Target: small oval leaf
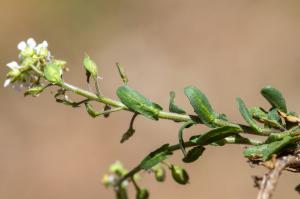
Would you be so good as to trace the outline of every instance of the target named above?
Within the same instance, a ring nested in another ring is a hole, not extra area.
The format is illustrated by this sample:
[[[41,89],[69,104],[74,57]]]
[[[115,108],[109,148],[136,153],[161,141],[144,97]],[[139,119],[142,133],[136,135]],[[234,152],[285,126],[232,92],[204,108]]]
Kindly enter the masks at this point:
[[[281,111],[287,113],[287,108],[285,100],[281,92],[277,89],[271,86],[267,86],[261,89],[261,93],[265,98],[273,107],[277,108]]]
[[[149,118],[154,120],[158,120],[158,115],[162,108],[145,97],[138,92],[128,86],[122,86],[117,89],[117,95],[123,104],[124,104],[129,108],[136,112],[141,114]]]
[[[224,127],[219,127],[211,130],[204,134],[199,136],[193,136],[193,139],[189,140],[192,142],[201,145],[207,145],[218,141],[229,136],[235,135],[240,132],[241,132],[241,129],[237,127],[231,126],[222,126]]]
[[[189,151],[188,151],[187,155],[183,158],[183,162],[188,163],[194,162],[195,161],[202,155],[205,150],[206,149],[202,146],[198,146],[193,148]]]
[[[237,98],[237,102],[239,109],[240,112],[246,122],[257,132],[261,132],[264,130],[258,126],[255,121],[252,117],[250,113],[245,104],[241,98]]]
[[[217,117],[210,104],[207,98],[200,90],[195,87],[191,86],[189,86],[184,89],[185,94],[188,98],[190,102],[190,103],[194,109],[195,112],[203,122],[206,125],[210,127],[217,127],[217,126],[214,122],[214,121]]]
[[[282,140],[273,142],[268,144],[264,144],[256,146],[252,146],[245,149],[243,153],[245,157],[254,159],[258,158],[262,158],[264,162],[265,161],[267,160],[274,154],[279,153],[282,149],[288,145],[293,141],[292,137],[288,136],[285,136]]]
[[[168,155],[169,155],[173,154],[169,151],[169,144],[165,144],[156,150],[152,152],[147,156],[142,161],[139,166],[142,169],[146,170],[151,169],[151,168],[159,163],[164,160],[167,159]]]

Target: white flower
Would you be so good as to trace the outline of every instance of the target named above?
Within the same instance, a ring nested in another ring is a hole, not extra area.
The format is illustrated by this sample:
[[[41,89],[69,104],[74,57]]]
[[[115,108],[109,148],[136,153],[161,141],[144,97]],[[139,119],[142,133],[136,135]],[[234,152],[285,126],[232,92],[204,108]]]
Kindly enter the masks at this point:
[[[39,54],[40,54],[41,49],[47,49],[48,47],[48,42],[44,40],[44,41],[36,46],[35,49],[38,55]]]
[[[4,85],[2,86],[7,87],[9,84],[10,86],[10,84],[12,80],[13,79],[9,78],[4,81]]]
[[[21,68],[23,66],[21,66],[16,62],[14,61],[7,64],[7,65],[11,70],[15,71]]]
[[[36,46],[36,42],[33,38],[29,38],[27,41],[27,45],[32,49],[34,49]]]
[[[28,47],[33,50],[36,46],[36,41],[32,38],[30,38],[26,41],[28,42],[22,41],[20,42],[17,47],[20,51],[23,51]]]

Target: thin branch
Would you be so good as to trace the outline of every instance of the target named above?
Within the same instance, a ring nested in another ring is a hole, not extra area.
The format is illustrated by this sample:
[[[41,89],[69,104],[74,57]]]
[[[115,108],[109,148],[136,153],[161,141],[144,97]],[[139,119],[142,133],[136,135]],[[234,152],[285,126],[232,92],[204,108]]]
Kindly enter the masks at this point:
[[[274,168],[267,173],[263,177],[260,185],[260,189],[258,194],[257,199],[271,199],[276,188],[276,186],[278,182],[283,170],[289,167],[294,168],[300,168],[300,156],[299,154],[297,155],[291,155],[285,156],[276,160],[274,164]]]

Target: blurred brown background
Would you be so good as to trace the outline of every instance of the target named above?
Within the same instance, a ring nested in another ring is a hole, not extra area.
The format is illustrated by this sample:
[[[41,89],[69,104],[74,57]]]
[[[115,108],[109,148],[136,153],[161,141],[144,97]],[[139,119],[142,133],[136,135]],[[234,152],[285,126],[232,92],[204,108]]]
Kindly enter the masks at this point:
[[[7,70],[6,63],[17,59],[17,43],[32,36],[39,41],[48,40],[52,53],[58,58],[67,60],[71,70],[64,78],[69,82],[87,89],[84,73],[81,63],[85,51],[100,65],[101,75],[105,79],[101,81],[103,93],[114,98],[114,91],[121,83],[114,64],[118,61],[125,66],[132,86],[167,108],[169,90],[177,91],[176,102],[192,112],[182,90],[187,85],[195,85],[205,92],[209,97],[216,110],[227,113],[233,120],[242,121],[235,104],[235,96],[245,98],[247,105],[268,105],[259,94],[259,90],[263,85],[272,84],[284,92],[291,110],[300,111],[299,77],[300,67],[300,0],[228,0],[190,0],[186,1],[174,0],[154,0],[150,1],[130,0],[85,1],[81,0],[66,1],[58,0],[15,0],[5,1],[1,0],[0,15],[0,58],[0,81],[4,81]],[[123,145],[119,144],[120,137],[127,128],[129,121],[129,113],[114,113],[107,121],[101,118],[91,119],[82,108],[74,109],[56,103],[48,91],[38,98],[25,97],[11,89],[4,89],[1,85],[0,98],[0,198],[11,199],[79,199],[114,198],[112,191],[104,188],[99,181],[109,165],[117,159],[122,161],[128,169],[134,167],[147,153],[166,142],[176,143],[178,124],[167,121],[155,122],[139,117],[135,126],[137,131],[136,135]],[[253,199],[257,195],[250,176],[264,173],[265,169],[251,169],[242,156],[242,146],[228,146],[222,149],[210,147],[199,161],[185,166],[191,174],[191,184],[184,186],[177,185],[168,177],[167,183],[159,184],[146,174],[141,182],[141,186],[150,188],[152,198],[227,199]],[[299,197],[293,189],[300,180],[299,174],[285,174],[279,184],[275,198],[295,199]],[[197,127],[188,131],[187,136],[201,132],[206,129]],[[181,165],[181,153],[171,160]]]

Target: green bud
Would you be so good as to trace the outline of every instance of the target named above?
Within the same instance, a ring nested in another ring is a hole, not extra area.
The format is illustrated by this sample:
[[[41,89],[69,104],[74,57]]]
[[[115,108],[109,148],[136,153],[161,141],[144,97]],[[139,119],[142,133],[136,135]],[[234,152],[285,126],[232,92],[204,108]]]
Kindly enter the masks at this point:
[[[148,199],[149,198],[149,194],[148,190],[143,188],[144,189],[138,189],[136,195],[136,199]]]
[[[188,183],[189,179],[188,173],[182,168],[178,166],[174,165],[171,166],[171,171],[173,179],[178,183],[184,185]]]
[[[34,87],[29,89],[25,91],[24,96],[26,96],[31,95],[35,97],[39,95],[44,89],[44,87],[42,86],[36,86],[38,87]]]
[[[119,176],[123,176],[129,172],[125,169],[120,161],[117,161],[111,165],[109,169],[110,172],[115,174]]]
[[[102,183],[105,187],[114,186],[114,181],[115,177],[112,175],[105,174],[102,179]]]
[[[61,79],[62,73],[62,68],[58,65],[55,63],[49,63],[49,65],[48,63],[44,69],[44,74],[46,79],[51,82],[55,84],[55,83],[59,83],[63,80]]]
[[[119,74],[122,80],[125,85],[128,83],[128,78],[123,67],[118,63],[116,63],[116,65],[118,69]]]
[[[159,166],[155,166],[153,169],[155,177],[155,179],[159,182],[161,182],[165,181],[166,175],[165,169],[163,167]]]
[[[96,78],[98,73],[97,68],[97,66],[93,60],[86,54],[84,58],[84,59],[83,63],[86,70],[86,71],[92,75],[92,77]]]
[[[62,68],[66,68],[65,67],[67,63],[67,62],[63,60],[59,60],[55,59],[54,61],[53,59],[53,63],[54,63]]]

